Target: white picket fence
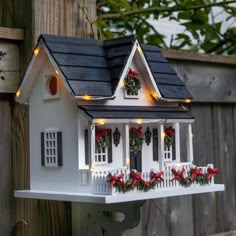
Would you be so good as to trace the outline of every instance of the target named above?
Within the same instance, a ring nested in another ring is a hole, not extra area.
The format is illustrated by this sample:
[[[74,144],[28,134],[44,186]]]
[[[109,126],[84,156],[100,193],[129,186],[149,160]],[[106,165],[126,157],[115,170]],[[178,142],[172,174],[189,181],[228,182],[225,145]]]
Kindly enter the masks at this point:
[[[125,176],[121,179],[125,182],[130,178],[130,170],[125,167],[117,169],[113,170],[101,171],[96,171],[92,173],[92,190],[94,194],[105,195],[114,195],[119,194],[121,193],[114,188],[110,188],[109,186],[108,177],[107,177],[109,173],[116,176],[120,175],[122,172]],[[171,180],[174,176],[171,170],[173,168],[180,171],[181,171],[183,167],[185,170],[184,176],[186,177],[187,173],[190,169],[192,167],[194,167],[192,163],[188,162],[185,162],[181,163],[166,163],[163,170],[162,170],[164,173],[162,177],[163,177],[164,181],[162,181],[151,190],[149,191],[157,191],[161,189],[168,189],[182,187],[177,180],[171,181]],[[150,172],[143,172],[142,175],[142,179],[148,182],[150,179]],[[203,171],[203,173],[207,173],[207,168],[209,167],[213,168],[213,165],[209,165],[206,167],[201,167]],[[192,183],[191,187],[199,187],[200,185],[196,183]],[[214,184],[214,178],[212,177],[210,184]],[[131,191],[134,192],[138,192],[140,191],[135,188]],[[152,170],[155,172],[159,172],[159,170]]]

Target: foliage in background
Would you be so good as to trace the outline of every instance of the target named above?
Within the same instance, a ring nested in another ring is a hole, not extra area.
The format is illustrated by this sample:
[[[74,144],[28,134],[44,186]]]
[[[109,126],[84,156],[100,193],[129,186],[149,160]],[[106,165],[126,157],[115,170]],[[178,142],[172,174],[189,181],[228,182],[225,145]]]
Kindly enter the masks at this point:
[[[236,1],[228,0],[220,1],[216,0],[137,0],[97,0],[97,6],[98,18],[97,25],[99,37],[103,39],[108,39],[129,34],[136,34],[142,42],[149,44],[157,45],[164,48],[181,49],[185,49],[195,51],[202,51],[207,53],[222,54],[236,54],[236,29],[235,25],[236,17],[236,9],[233,5]],[[173,34],[170,41],[167,46],[165,38],[152,24],[153,20],[158,20],[164,18],[176,21],[185,28],[182,33]],[[222,22],[217,20],[219,15],[223,13],[228,16],[225,22],[232,22],[224,29]],[[217,14],[213,15],[213,8],[217,9]]]

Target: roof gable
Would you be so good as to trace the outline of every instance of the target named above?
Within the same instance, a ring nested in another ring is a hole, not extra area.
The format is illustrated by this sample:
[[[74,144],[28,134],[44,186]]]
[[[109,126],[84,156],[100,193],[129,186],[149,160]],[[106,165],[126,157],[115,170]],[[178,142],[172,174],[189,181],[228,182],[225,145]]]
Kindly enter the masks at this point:
[[[160,91],[163,98],[172,99],[181,99],[192,99],[192,97],[188,90],[187,90],[185,85],[183,81],[179,78],[177,74],[168,61],[161,53],[160,49],[156,46],[146,45],[142,44],[142,48],[145,55],[145,57],[149,66],[151,70],[156,83]]]
[[[51,61],[55,68],[63,78],[67,88],[69,89],[73,96],[78,97],[85,95],[89,95],[100,98],[108,98],[113,97],[118,85],[123,72],[135,43],[138,40],[133,36],[128,36],[121,38],[105,41],[89,39],[84,39],[69,37],[56,36],[52,35],[41,35],[39,38],[37,47],[42,46],[44,47]],[[161,99],[166,100],[182,100],[192,97],[181,80],[166,59],[162,55],[159,48],[155,46],[145,45],[141,46],[144,57],[149,69],[156,87],[159,91]],[[31,62],[36,60],[34,54],[27,70],[30,70],[35,64]],[[29,71],[24,76],[23,80],[28,80]]]

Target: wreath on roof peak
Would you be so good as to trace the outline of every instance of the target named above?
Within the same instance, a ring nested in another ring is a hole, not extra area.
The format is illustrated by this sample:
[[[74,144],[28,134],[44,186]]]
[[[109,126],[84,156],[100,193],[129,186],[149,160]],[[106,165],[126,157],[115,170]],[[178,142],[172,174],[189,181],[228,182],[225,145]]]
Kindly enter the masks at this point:
[[[138,95],[138,93],[141,88],[141,82],[140,73],[138,69],[132,70],[130,67],[127,76],[124,80],[124,88],[127,92],[128,95]]]

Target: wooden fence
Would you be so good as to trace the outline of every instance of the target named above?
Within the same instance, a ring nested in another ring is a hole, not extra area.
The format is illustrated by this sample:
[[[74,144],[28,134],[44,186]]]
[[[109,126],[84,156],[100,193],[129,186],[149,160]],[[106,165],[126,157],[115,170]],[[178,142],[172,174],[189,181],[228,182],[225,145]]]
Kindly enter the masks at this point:
[[[235,181],[236,169],[236,120],[236,62],[235,58],[175,52],[171,51],[162,51],[170,60],[193,94],[195,100],[190,106],[193,114],[196,118],[193,128],[194,138],[194,153],[195,163],[200,166],[211,162],[220,169],[220,175],[215,179],[216,183],[225,183],[225,193],[214,193],[175,197],[146,201],[142,211],[142,219],[138,227],[127,232],[125,236],[176,236],[205,235],[236,230],[236,186]],[[54,201],[14,199],[12,190],[29,188],[29,162],[28,107],[14,103],[12,97],[5,93],[0,95],[0,236],[16,235],[23,236],[71,236],[71,203]],[[79,5],[80,1],[52,1],[22,0],[16,1],[10,0],[8,1],[0,1],[0,10],[2,14],[0,18],[0,26],[25,28],[25,37],[23,42],[22,31],[9,31],[1,38],[1,27],[0,31],[0,40],[14,40],[14,42],[21,51],[21,69],[25,67],[26,63],[29,59],[33,44],[39,33],[51,33],[87,37],[91,32]],[[85,0],[84,4],[88,5],[90,15],[94,17],[95,1]],[[0,71],[4,69],[0,60]],[[0,79],[0,84],[5,80]]]

